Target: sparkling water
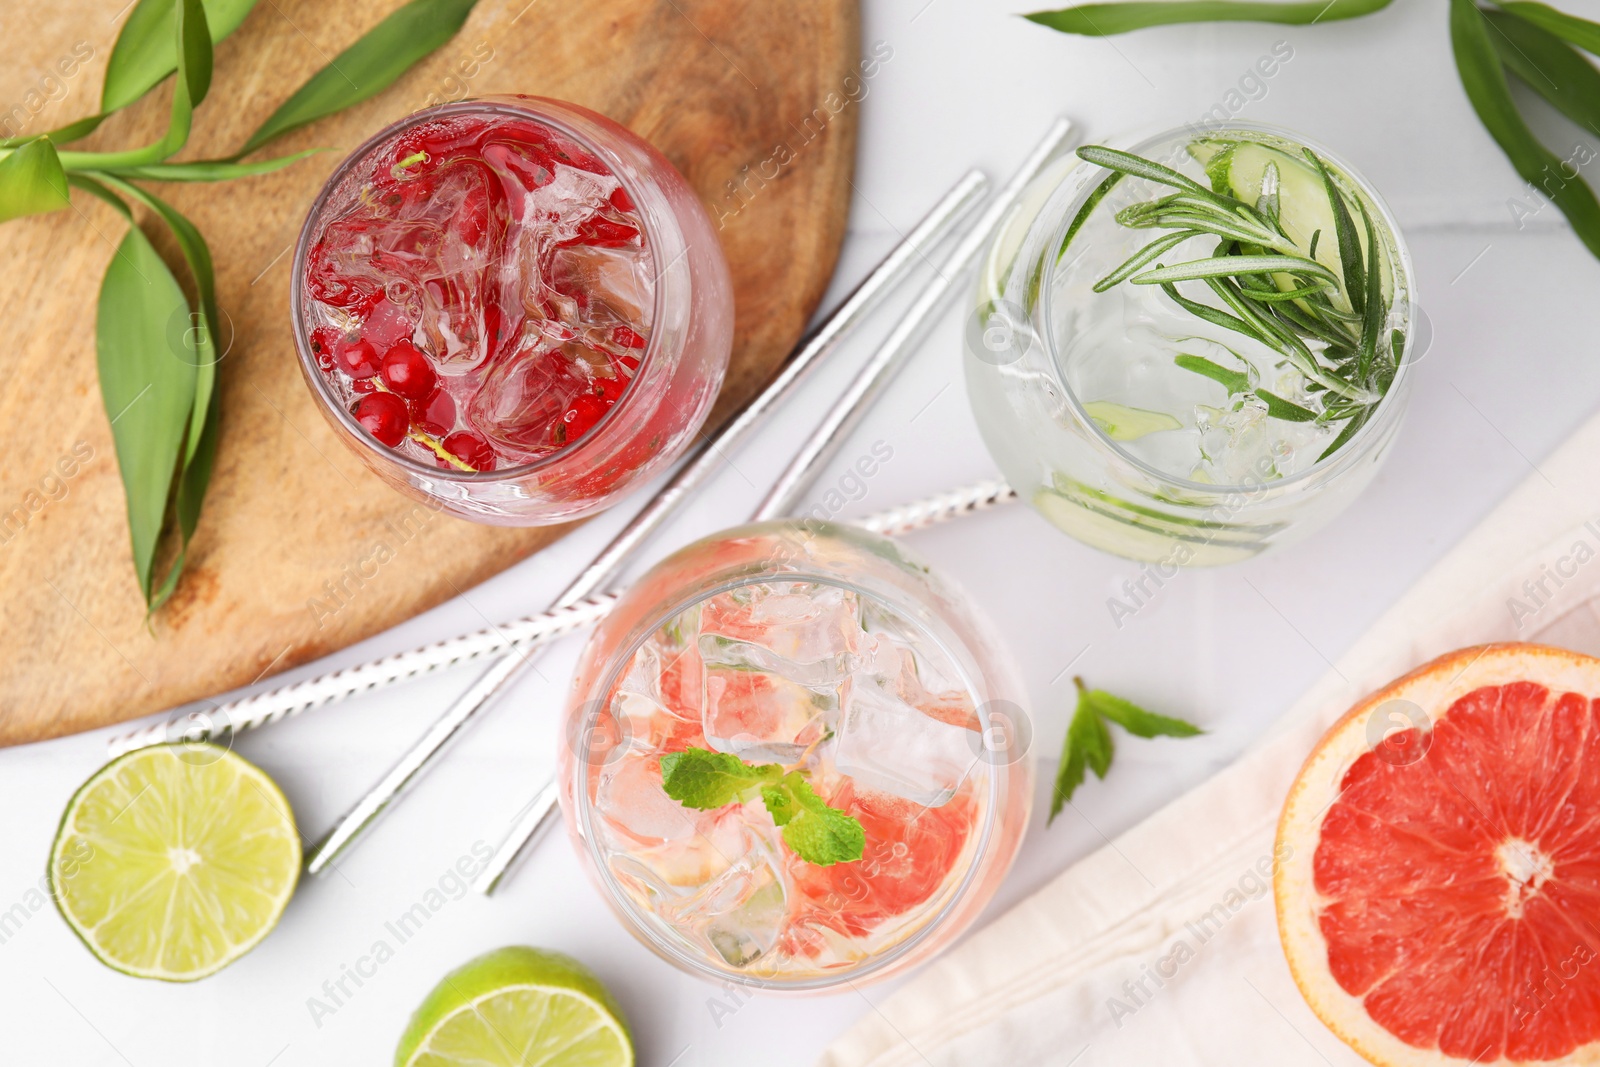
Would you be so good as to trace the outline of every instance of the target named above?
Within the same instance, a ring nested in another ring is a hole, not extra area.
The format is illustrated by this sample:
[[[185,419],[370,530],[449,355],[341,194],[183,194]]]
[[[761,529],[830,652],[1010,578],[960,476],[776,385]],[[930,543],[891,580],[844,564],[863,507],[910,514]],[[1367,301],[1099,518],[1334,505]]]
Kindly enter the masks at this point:
[[[710,597],[679,613],[642,642],[610,691],[609,708],[625,740],[592,781],[597,837],[612,877],[671,933],[705,955],[752,974],[790,977],[849,967],[910,937],[950,899],[975,849],[989,780],[972,693],[953,660],[912,621],[852,589],[817,582],[773,581],[745,585]],[[666,795],[661,784],[661,756],[689,748],[705,748],[803,772],[821,799],[860,820],[867,836],[862,860],[823,867],[802,860],[787,846],[760,798],[710,811],[688,809]]]
[[[1296,422],[1268,417],[1266,403],[1253,396],[1232,396],[1221,383],[1175,366],[1174,357],[1185,353],[1246,374],[1252,388],[1260,387],[1313,412],[1321,412],[1321,394],[1308,390],[1305,376],[1278,352],[1259,341],[1204,320],[1178,306],[1159,286],[1122,283],[1096,294],[1093,285],[1166,230],[1125,228],[1114,217],[1120,209],[1172,193],[1171,188],[1140,179],[1125,178],[1106,196],[1077,233],[1050,281],[1050,323],[1061,369],[1074,396],[1101,425],[1130,417],[1123,409],[1149,414],[1130,433],[1112,435],[1122,450],[1165,474],[1208,484],[1231,485],[1290,476],[1313,466],[1343,428],[1343,423]],[[1212,257],[1219,239],[1208,235],[1185,241],[1163,255],[1161,263],[1174,264]],[[1179,142],[1160,154],[1161,162],[1207,186],[1205,170]],[[1178,290],[1191,299],[1214,305],[1219,302],[1202,283],[1181,283]]]

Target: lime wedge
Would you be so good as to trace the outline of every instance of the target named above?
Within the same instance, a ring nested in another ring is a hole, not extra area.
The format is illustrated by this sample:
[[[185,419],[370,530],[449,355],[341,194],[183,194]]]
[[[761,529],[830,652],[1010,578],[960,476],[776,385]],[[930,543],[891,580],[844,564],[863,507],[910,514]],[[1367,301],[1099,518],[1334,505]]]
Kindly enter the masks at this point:
[[[138,749],[109,763],[82,785],[66,807],[51,853],[49,876],[58,909],[72,928],[101,962],[131,976],[189,982],[214,973],[252,949],[275,926],[296,885],[301,859],[300,842],[289,806],[280,790],[263,772],[232,752],[216,746],[185,744]]]
[[[631,1039],[619,1008],[599,980],[577,961],[555,952],[512,946],[481,955],[444,977],[413,1015],[396,1052],[395,1067],[633,1067],[635,1060]]]

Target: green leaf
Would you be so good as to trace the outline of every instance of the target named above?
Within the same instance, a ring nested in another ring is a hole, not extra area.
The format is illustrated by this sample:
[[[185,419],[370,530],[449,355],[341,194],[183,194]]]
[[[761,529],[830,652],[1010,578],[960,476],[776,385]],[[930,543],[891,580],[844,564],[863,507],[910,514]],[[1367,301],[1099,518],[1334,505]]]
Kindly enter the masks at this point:
[[[42,135],[9,152],[0,162],[0,222],[35,214],[49,213],[66,207],[69,203],[67,179],[54,145]]]
[[[1087,4],[1055,11],[1042,11],[1024,15],[1030,21],[1064,32],[1090,36],[1107,36],[1155,26],[1213,21],[1247,21],[1307,25],[1365,16],[1386,8],[1392,0],[1310,0],[1306,2],[1230,2],[1226,0],[1171,0],[1167,2],[1123,2]]]
[[[118,152],[61,152],[60,156],[63,167],[69,171],[108,170],[159,163],[173,156],[185,146],[191,131],[197,90],[201,98],[210,85],[211,47],[201,0],[177,0],[175,7],[174,42],[178,56],[178,77],[174,92],[168,129],[161,139],[145,147]]]
[[[1051,823],[1086,778],[1086,770],[1092,767],[1102,780],[1109,768],[1113,754],[1113,742],[1097,712],[1085,698],[1086,691],[1080,679],[1077,683],[1079,695],[1077,706],[1065,736],[1047,824]]]
[[[245,163],[217,160],[195,161],[115,168],[112,172],[119,178],[180,182],[210,182],[231,180],[275,172],[313,155],[330,150],[322,148],[315,148],[285,156],[254,162]]]
[[[125,493],[135,572],[148,605],[154,601],[153,569],[195,395],[194,354],[174,351],[169,339],[173,319],[188,315],[189,303],[170,270],[138,227],[130,227],[103,278],[97,310],[97,357],[102,398],[109,418]]]
[[[1337,278],[1322,264],[1304,257],[1281,255],[1224,255],[1155,269],[1133,277],[1133,284],[1164,284],[1209,278],[1234,277],[1245,274],[1265,274],[1277,272],[1293,273],[1325,278],[1328,282],[1337,284]]]
[[[1316,413],[1278,396],[1264,389],[1256,389],[1255,394],[1266,404],[1268,416],[1282,420],[1294,422],[1311,422],[1317,419]]]
[[[1200,728],[1186,721],[1150,712],[1124,699],[1103,690],[1090,690],[1084,696],[1099,715],[1117,724],[1134,736],[1147,739],[1159,736],[1189,737],[1204,733]]]
[[[1458,71],[1467,95],[1478,116],[1522,178],[1541,190],[1565,215],[1590,252],[1600,257],[1600,205],[1590,187],[1579,177],[1569,177],[1562,172],[1563,163],[1537,140],[1517,110],[1510,94],[1504,70],[1492,42],[1488,22],[1472,0],[1451,0],[1450,29]]]
[[[855,818],[827,805],[797,771],[784,776],[780,785],[763,789],[762,796],[776,824],[782,828],[783,839],[803,861],[819,866],[828,866],[841,862],[851,862],[861,859],[864,851],[865,835],[861,823]]]
[[[114,45],[102,89],[101,110],[105,114],[120,109],[140,98],[177,69],[174,0],[140,0],[124,24]],[[204,16],[210,43],[220,42],[240,25],[257,0],[204,0]],[[203,92],[192,100],[197,105]]]
[[[1134,736],[1145,738],[1160,736],[1188,737],[1204,732],[1190,723],[1149,712],[1121,698],[1102,690],[1090,690],[1079,677],[1074,682],[1078,695],[1077,704],[1064,741],[1047,824],[1051,823],[1085,780],[1087,771],[1092,770],[1101,780],[1106,777],[1114,756],[1114,743],[1106,722],[1114,722]]]
[[[703,810],[713,810],[734,802],[746,800],[758,793],[761,786],[778,782],[783,776],[783,768],[777,764],[749,765],[732,754],[691,747],[684,751],[663,756],[661,760],[663,788],[668,796],[687,807]]]
[[[213,48],[202,0],[178,0],[173,10],[179,22],[177,41],[182,53],[178,68],[186,83],[191,106],[196,108],[202,104],[209,90],[213,69]]]
[[[1248,373],[1232,370],[1203,357],[1189,354],[1180,354],[1174,357],[1174,362],[1179,368],[1203,375],[1223,385],[1231,395],[1250,391]]]
[[[1343,196],[1326,167],[1315,153],[1308,149],[1304,152],[1320,175],[1331,209],[1346,289],[1346,295],[1352,308],[1359,314],[1365,309],[1365,278],[1362,271],[1362,259],[1359,239]]]
[[[39,135],[30,135],[0,139],[0,148],[11,148],[25,144],[39,136],[47,138],[54,144],[61,145],[88,136],[109,116],[101,114],[80,119]]]
[[[383,20],[306,82],[255,131],[235,158],[249,154],[269,140],[368,99],[397,80],[408,69],[453,37],[474,7],[476,0],[413,0]]]
[[[1104,292],[1130,277],[1137,271],[1185,241],[1200,234],[1196,230],[1181,229],[1151,242],[1105,277],[1096,282],[1093,288],[1094,293]]]
[[[1133,176],[1199,194],[1208,201],[1214,201],[1217,195],[1184,175],[1162,165],[1132,154],[1103,146],[1091,145],[1080,147],[1076,153],[1080,159],[1113,171]]]
[[[202,440],[202,434],[211,411],[217,362],[220,358],[216,350],[216,333],[220,320],[216,302],[213,260],[207,243],[192,222],[154,194],[110,175],[101,175],[100,179],[114,190],[140,202],[161,217],[175,237],[194,281],[199,301],[198,319],[191,317],[182,334],[185,340],[184,351],[192,352],[196,368],[195,398],[188,431],[184,460],[185,467],[192,463]],[[185,541],[193,531],[192,525],[185,532]],[[194,517],[198,516],[198,499]]]
[[[1064,257],[1070,243],[1097,206],[1124,176],[1121,172],[1113,171],[1094,189],[1079,210],[1065,234],[1057,256],[1058,261]]]
[[[1561,12],[1545,4],[1528,0],[1502,0],[1496,5],[1509,13],[1593,54],[1600,55],[1600,24]]]
[[[760,795],[776,826],[781,827],[783,838],[802,860],[821,866],[861,859],[864,847],[864,831],[858,820],[828,805],[817,795],[799,770],[786,773],[778,764],[750,765],[732,754],[693,748],[661,757],[663,788],[667,796],[690,808],[709,811]]]
[[[1491,39],[1504,65],[1571,120],[1588,130],[1600,132],[1600,72],[1567,42],[1537,25],[1503,11],[1486,10],[1484,14],[1496,32]]]
[[[1319,456],[1317,462],[1322,461],[1345,445],[1360,429],[1368,419],[1374,409],[1370,406],[1363,408],[1349,419],[1341,432],[1335,439]]]
[[[1363,315],[1362,333],[1359,345],[1358,374],[1361,381],[1367,381],[1376,362],[1385,311],[1382,299],[1382,278],[1381,274],[1382,256],[1371,215],[1364,204],[1358,203],[1362,216],[1367,242],[1365,292],[1375,297],[1367,301]]]

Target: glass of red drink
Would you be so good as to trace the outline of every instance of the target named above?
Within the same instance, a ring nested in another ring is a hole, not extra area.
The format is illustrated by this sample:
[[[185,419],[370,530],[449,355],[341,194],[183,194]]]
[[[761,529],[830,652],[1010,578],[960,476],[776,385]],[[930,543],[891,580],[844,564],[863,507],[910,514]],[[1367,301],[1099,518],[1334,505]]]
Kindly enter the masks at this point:
[[[1016,670],[972,605],[895,542],[857,528],[809,521],[744,526],[691,545],[658,564],[629,589],[591,637],[574,680],[557,778],[568,829],[608,903],[644,945],[688,972],[771,990],[813,991],[897,974],[948,946],[989,902],[1017,852],[1033,798],[1031,736]],[[854,852],[811,856],[761,788],[782,781],[860,827]],[[689,761],[726,775],[729,761],[752,782],[710,799],[690,796],[669,784]]]
[[[325,416],[345,443],[391,484],[475,521],[506,525],[545,525],[591,514],[680,455],[703,423],[722,381],[731,348],[733,305],[729,273],[710,219],[682,175],[657,150],[621,126],[583,107],[544,98],[508,96],[460,102],[416,113],[373,136],[333,173],[306,218],[294,256],[292,311],[301,366]]]

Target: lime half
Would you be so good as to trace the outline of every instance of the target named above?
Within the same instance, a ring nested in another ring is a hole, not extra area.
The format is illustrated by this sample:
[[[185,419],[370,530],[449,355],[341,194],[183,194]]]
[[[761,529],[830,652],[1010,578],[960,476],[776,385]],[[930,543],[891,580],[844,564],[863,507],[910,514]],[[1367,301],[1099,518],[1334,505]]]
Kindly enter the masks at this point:
[[[86,782],[69,802],[52,849],[49,876],[58,909],[95,956],[112,968],[137,977],[188,982],[214,973],[249,951],[275,926],[295,887],[301,862],[300,843],[289,805],[276,785],[260,770],[225,748],[187,744],[157,746],[134,751],[109,763]]]
[[[599,980],[577,961],[558,953],[513,945],[479,956],[444,977],[413,1015],[395,1056],[395,1067],[633,1067],[635,1060],[631,1039],[619,1008]]]

